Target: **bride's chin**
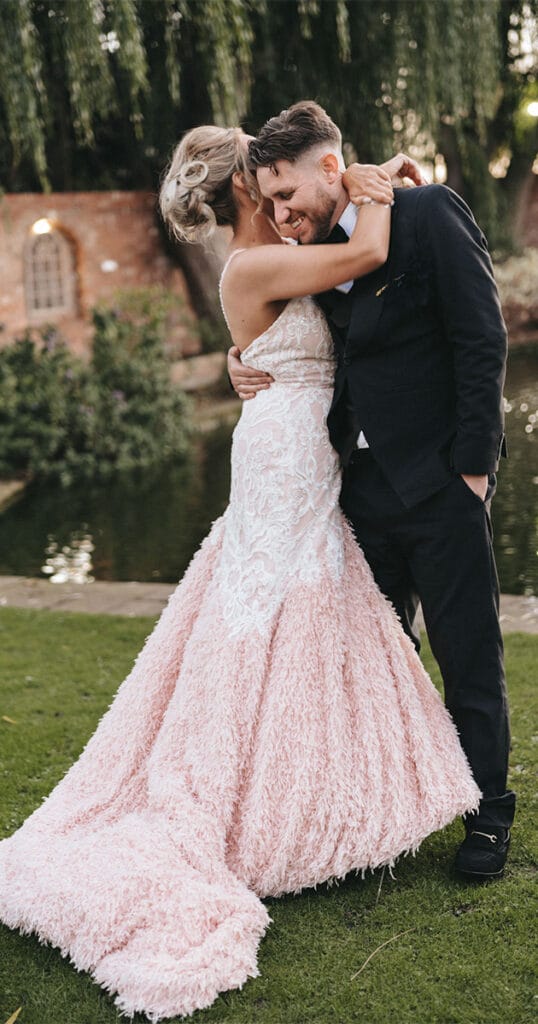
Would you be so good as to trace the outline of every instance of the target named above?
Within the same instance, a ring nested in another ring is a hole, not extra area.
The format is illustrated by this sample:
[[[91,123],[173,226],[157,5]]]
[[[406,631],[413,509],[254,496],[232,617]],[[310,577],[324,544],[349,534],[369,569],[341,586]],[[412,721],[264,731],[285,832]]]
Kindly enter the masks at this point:
[[[296,240],[302,244],[310,244],[317,241],[316,234],[316,229],[314,225],[305,222],[301,227],[296,235]]]

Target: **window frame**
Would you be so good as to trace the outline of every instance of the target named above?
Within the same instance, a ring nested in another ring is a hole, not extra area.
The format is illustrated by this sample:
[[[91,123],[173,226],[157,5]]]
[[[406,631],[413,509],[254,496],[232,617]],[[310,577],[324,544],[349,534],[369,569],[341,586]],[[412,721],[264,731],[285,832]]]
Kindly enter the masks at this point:
[[[59,227],[54,224],[49,232],[41,234],[30,233],[25,249],[24,258],[24,291],[26,312],[28,319],[34,322],[41,321],[60,316],[76,315],[75,278],[75,261],[71,244]],[[36,262],[36,248],[47,237],[52,239],[56,246],[58,280],[55,284],[55,294],[62,294],[64,300],[61,305],[41,306],[36,305],[37,296],[46,292],[46,282],[40,286],[36,275],[40,273],[39,266]]]

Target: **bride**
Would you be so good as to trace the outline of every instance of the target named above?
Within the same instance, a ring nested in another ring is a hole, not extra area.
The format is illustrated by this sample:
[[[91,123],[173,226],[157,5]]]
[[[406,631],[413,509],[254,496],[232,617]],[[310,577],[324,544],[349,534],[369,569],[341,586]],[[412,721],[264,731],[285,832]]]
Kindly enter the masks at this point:
[[[363,209],[349,243],[296,247],[282,241],[247,169],[247,137],[238,129],[202,127],[190,131],[177,147],[161,190],[161,211],[177,237],[197,242],[216,224],[232,226],[233,238],[221,285],[223,307],[244,363],[271,373],[276,383],[245,405],[233,436],[231,501],[193,559],[82,754],[49,796],[14,835],[0,843],[0,919],[9,927],[36,933],[117,997],[116,1005],[129,1016],[141,1010],[152,1022],[209,1006],[220,992],[240,986],[257,971],[257,947],[271,919],[261,900],[395,861],[404,852],[415,851],[425,836],[478,806],[479,796],[451,719],[387,600],[382,596],[339,508],[340,470],[324,424],[332,393],[334,362],[330,332],[312,294],[371,271],[387,259],[391,189],[385,173],[374,176],[373,203]]]

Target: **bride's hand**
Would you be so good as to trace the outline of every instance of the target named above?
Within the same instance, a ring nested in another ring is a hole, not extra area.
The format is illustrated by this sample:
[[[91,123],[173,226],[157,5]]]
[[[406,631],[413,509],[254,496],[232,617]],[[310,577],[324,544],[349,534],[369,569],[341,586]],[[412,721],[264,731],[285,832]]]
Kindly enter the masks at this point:
[[[342,183],[349,195],[350,201],[359,206],[374,201],[380,203],[391,203],[393,199],[393,192],[390,173],[383,167],[375,165],[352,163],[342,175]]]
[[[349,166],[342,177],[342,182],[348,193],[351,201],[356,205],[368,204],[371,200],[384,203],[392,202],[393,198],[392,186],[404,184],[402,179],[407,178],[415,185],[425,185],[429,183],[424,177],[417,162],[404,153],[400,153],[378,166],[354,163]]]
[[[389,175],[393,185],[401,185],[404,178],[408,179],[415,185],[425,185],[429,183],[424,177],[417,162],[404,153],[400,153],[379,166]]]

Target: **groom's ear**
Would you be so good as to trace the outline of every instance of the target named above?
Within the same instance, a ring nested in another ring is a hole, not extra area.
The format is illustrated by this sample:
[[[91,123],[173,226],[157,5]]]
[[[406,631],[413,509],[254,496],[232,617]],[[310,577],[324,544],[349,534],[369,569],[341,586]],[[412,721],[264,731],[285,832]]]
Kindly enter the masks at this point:
[[[335,154],[331,153],[328,153],[323,155],[320,161],[320,166],[323,174],[329,184],[333,184],[339,177],[341,173],[338,160]]]

